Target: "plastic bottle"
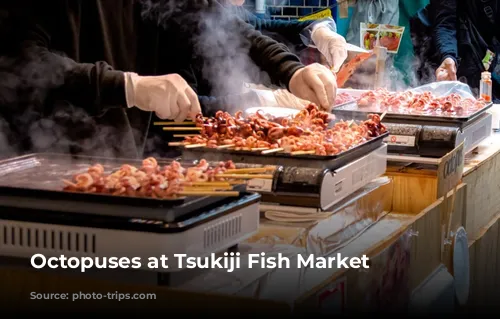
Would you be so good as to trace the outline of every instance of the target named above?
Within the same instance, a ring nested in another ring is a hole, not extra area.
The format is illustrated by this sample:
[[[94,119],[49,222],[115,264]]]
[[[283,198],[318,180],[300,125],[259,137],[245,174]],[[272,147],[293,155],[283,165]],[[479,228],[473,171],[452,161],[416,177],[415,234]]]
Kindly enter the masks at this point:
[[[485,101],[490,102],[492,101],[492,86],[491,73],[486,71],[481,73],[480,90],[480,98],[484,99]]]

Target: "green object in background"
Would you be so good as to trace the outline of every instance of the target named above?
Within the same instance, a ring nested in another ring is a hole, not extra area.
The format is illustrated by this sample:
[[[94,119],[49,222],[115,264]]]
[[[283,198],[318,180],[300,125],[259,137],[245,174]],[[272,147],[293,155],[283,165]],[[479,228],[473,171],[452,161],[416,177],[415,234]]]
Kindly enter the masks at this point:
[[[413,50],[413,45],[411,40],[410,27],[409,23],[411,18],[421,9],[429,4],[429,0],[400,0],[399,3],[400,12],[399,25],[405,27],[405,31],[401,40],[400,48],[398,53],[395,57],[394,62],[395,68],[400,71],[407,85],[410,85],[411,77],[411,73],[407,72],[412,69],[407,67],[411,64],[414,57]]]
[[[349,7],[348,12],[348,18],[339,18],[338,15],[338,9],[337,12],[337,17],[336,21],[337,29],[337,33],[345,37],[346,37],[350,24],[351,18],[354,11],[354,9],[353,7]]]

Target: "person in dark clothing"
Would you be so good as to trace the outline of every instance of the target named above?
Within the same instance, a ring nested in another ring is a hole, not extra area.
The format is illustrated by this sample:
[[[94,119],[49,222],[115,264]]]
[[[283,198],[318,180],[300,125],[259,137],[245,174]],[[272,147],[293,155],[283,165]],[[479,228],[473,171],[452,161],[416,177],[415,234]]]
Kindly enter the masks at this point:
[[[228,11],[254,27],[255,29],[285,45],[296,53],[301,47],[310,46],[316,47],[326,58],[335,73],[347,58],[346,42],[344,38],[335,32],[336,28],[335,22],[331,19],[324,19],[320,21],[300,21],[296,20],[290,21],[273,20],[260,18],[250,12],[242,6],[245,1],[237,0],[223,0],[224,6]],[[216,106],[220,104],[231,105],[238,105],[233,111],[250,106],[254,106],[263,104],[272,105],[277,103],[271,92],[259,90],[240,94],[236,94],[243,86],[243,78],[233,77],[231,88],[224,90],[213,90],[213,74],[203,74],[204,58],[200,58],[192,64],[188,71],[193,77],[185,76],[190,84],[200,96],[200,100],[205,109],[211,109],[213,113],[218,110],[210,107],[211,104]],[[271,87],[272,83],[265,74],[253,72],[253,76],[248,76],[247,80],[253,83]],[[245,73],[252,73],[247,70],[241,70]],[[178,71],[183,75],[187,71]],[[219,95],[217,97],[210,95]]]
[[[258,30],[280,42],[287,44],[288,47],[295,48],[306,46],[315,46],[321,52],[335,72],[338,72],[341,66],[347,58],[346,42],[344,37],[336,33],[336,25],[334,19],[308,20],[301,21],[299,20],[289,20],[289,21],[260,18],[243,7],[245,0],[227,0],[230,11]],[[318,31],[321,27],[321,32],[314,32],[314,36],[312,35],[313,31]]]
[[[111,156],[135,157],[143,142],[151,111],[156,112],[160,118],[183,120],[188,114],[200,113],[200,106],[195,93],[180,76],[174,74],[158,76],[140,76],[132,72],[137,71],[145,75],[156,75],[155,55],[159,47],[156,40],[159,36],[158,27],[142,22],[140,4],[132,0],[116,2],[102,1],[21,1],[2,2],[2,22],[3,36],[0,68],[4,81],[0,84],[1,114],[10,125],[9,141],[19,151],[50,151],[106,155]]]
[[[440,58],[441,64],[436,70],[436,77],[438,81],[447,80],[466,79],[468,84],[474,89],[478,89],[481,72],[488,70],[492,71],[493,83],[493,91],[494,99],[500,99],[500,73],[498,60],[500,52],[498,24],[500,20],[499,0],[486,0],[482,1],[468,0],[459,1],[455,0],[431,0],[433,26],[435,34],[434,38],[436,49]],[[494,59],[489,60],[487,56],[494,56]]]
[[[44,123],[50,118],[49,132],[41,132],[36,135],[51,134],[50,130],[63,119],[61,136],[72,136],[58,150],[76,153],[103,153],[104,148],[114,148],[104,154],[115,156],[135,156],[138,152],[124,151],[123,147],[133,150],[133,142],[143,143],[152,110],[162,118],[183,119],[190,113],[199,112],[199,103],[184,80],[172,71],[188,66],[195,50],[195,39],[200,30],[198,19],[208,13],[225,14],[217,2],[189,0],[183,1],[143,1],[125,0],[112,2],[96,0],[22,1],[2,2],[3,13],[8,15],[0,25],[10,30],[3,32],[8,48],[1,53],[4,62],[0,67],[1,71],[13,80],[0,83],[0,96],[13,96],[12,101],[1,101],[2,114],[15,128],[19,118],[26,120],[26,113],[35,114],[31,122]],[[256,31],[243,21],[235,18],[227,25],[245,46],[250,57],[264,71],[268,73],[275,84],[285,86],[296,95],[313,100],[326,107],[333,104],[335,96],[335,79],[327,69],[316,66],[305,67],[282,45]],[[34,136],[21,129],[13,130],[27,142],[22,148],[32,150],[53,149],[57,141],[34,143]],[[36,104],[33,97],[19,108],[21,88],[27,92],[42,91],[35,96],[41,100]],[[100,138],[103,126],[115,131],[113,140]],[[80,129],[74,112],[68,115],[69,109],[78,111],[78,116],[84,117],[85,129]],[[28,69],[43,70],[26,78]],[[123,138],[135,131],[139,133],[132,139]],[[168,12],[173,3],[176,10]],[[94,145],[97,139],[102,146]]]

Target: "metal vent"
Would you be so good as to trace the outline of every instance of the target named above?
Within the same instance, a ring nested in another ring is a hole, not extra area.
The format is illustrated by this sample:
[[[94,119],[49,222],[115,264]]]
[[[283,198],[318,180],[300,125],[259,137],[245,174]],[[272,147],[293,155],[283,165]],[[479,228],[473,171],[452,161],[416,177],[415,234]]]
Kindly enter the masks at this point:
[[[486,132],[486,128],[487,127],[483,126],[481,127],[475,131],[474,131],[472,135],[472,139],[471,144],[474,144],[478,142],[478,140],[482,139],[483,137],[487,135]]]
[[[96,254],[96,235],[87,233],[47,229],[36,227],[31,227],[9,224],[0,226],[0,246],[7,246],[30,249],[36,249],[42,251],[54,251],[59,252],[61,251],[77,253],[92,254]]]
[[[204,229],[204,248],[207,249],[224,241],[240,234],[242,230],[242,215],[235,216],[221,221]]]

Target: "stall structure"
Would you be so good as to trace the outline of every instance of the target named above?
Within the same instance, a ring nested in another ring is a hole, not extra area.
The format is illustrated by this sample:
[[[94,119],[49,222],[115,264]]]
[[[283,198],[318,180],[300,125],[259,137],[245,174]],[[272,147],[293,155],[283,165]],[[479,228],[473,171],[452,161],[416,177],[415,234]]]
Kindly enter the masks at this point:
[[[214,173],[225,177],[233,193],[210,198],[187,199],[180,208],[198,210],[205,204],[213,208],[193,219],[178,220],[174,211],[162,215],[156,201],[133,199],[128,206],[119,201],[93,202],[90,209],[82,206],[92,194],[74,194],[60,201],[59,194],[50,191],[51,184],[61,177],[55,170],[72,175],[67,166],[57,166],[43,154],[3,162],[3,191],[1,198],[4,207],[0,232],[2,259],[0,274],[3,283],[0,296],[14,307],[21,307],[16,296],[37,292],[122,291],[157,293],[157,301],[151,303],[151,308],[188,307],[195,303],[209,312],[233,307],[242,311],[287,314],[293,311],[339,313],[358,309],[397,310],[413,306],[421,309],[425,306],[432,310],[437,305],[425,291],[432,291],[452,312],[455,298],[459,305],[482,306],[496,303],[492,290],[499,284],[499,225],[497,169],[500,152],[500,135],[494,133],[469,152],[464,151],[463,142],[440,158],[430,158],[412,156],[392,158],[380,165],[380,153],[386,153],[386,144],[381,142],[344,161],[316,162],[317,167],[309,168],[301,164],[315,160],[311,158],[268,156],[276,162],[234,164],[239,173]],[[210,270],[165,275],[147,270],[121,273],[100,271],[76,275],[71,272],[35,271],[25,260],[41,246],[52,255],[68,253],[86,237],[87,250],[77,254],[99,255],[103,249],[116,253],[134,248],[145,257],[169,249],[172,234],[157,234],[161,224],[179,225],[176,234],[188,253],[200,255],[229,248],[240,253],[243,261],[250,254],[282,255],[289,257],[292,263],[301,255],[313,254],[317,257],[332,257],[339,253],[348,257],[367,256],[370,260],[370,269],[252,268],[245,264],[233,272]],[[111,240],[110,225],[128,233],[119,242]],[[156,212],[154,220],[133,212],[132,206]],[[83,222],[90,213],[85,231],[78,225],[69,225],[68,214]],[[42,183],[46,189],[34,190],[29,181],[43,179],[52,183]],[[37,214],[50,212],[51,222],[31,219]],[[28,203],[27,196],[35,196],[38,191],[45,195],[41,201]],[[57,307],[75,310],[76,304],[59,301]],[[111,309],[117,305],[100,301],[86,301],[85,307],[94,302]],[[149,250],[141,249],[135,241],[149,242]],[[356,172],[372,171],[363,178],[354,178]],[[213,250],[201,249],[199,243],[212,244]],[[39,303],[39,310],[57,303]],[[220,163],[207,162],[208,166],[223,168]],[[123,303],[123,307],[137,307],[138,303]],[[13,171],[16,183],[8,181]],[[237,184],[246,179],[246,189]],[[108,209],[121,203],[123,209]],[[261,173],[271,168],[272,174]],[[328,190],[337,195],[328,197]],[[337,179],[344,174],[350,178]],[[230,183],[231,177],[239,182]],[[241,152],[232,156],[244,156]],[[171,205],[182,205],[174,201]]]

